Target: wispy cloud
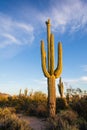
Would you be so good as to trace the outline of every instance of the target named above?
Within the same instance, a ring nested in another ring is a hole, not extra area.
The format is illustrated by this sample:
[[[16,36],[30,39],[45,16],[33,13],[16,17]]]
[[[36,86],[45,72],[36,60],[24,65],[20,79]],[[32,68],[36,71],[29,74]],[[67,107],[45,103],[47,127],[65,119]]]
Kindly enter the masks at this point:
[[[53,27],[53,29],[62,33],[65,33],[63,32],[67,31],[67,28],[70,32],[74,32],[77,31],[82,28],[83,29],[85,29],[85,27],[87,23],[87,13],[86,15],[87,9],[87,3],[81,0],[72,0],[74,1],[67,0],[63,1],[63,0],[60,2],[56,0],[54,1],[55,0],[51,0],[51,3],[50,3],[48,11],[47,10],[42,13],[39,13],[39,18],[43,21],[47,20],[47,18],[51,18]]]
[[[82,76],[82,77],[75,79],[77,78],[73,79],[68,79],[67,81],[71,83],[75,83],[82,82],[87,82],[87,76]]]
[[[86,72],[87,72],[87,65],[83,65],[82,67],[81,65],[82,70]]]
[[[82,81],[87,83],[87,76],[83,76],[82,78],[81,76],[81,81]]]
[[[31,44],[33,42],[34,38],[34,29],[32,25],[28,24],[25,22],[20,22],[11,18],[11,17],[5,15],[1,13],[0,14],[0,47],[6,47],[8,45],[14,45],[12,44],[20,45]]]
[[[19,21],[16,20],[9,16],[3,15],[5,14],[0,13],[0,47],[4,47],[7,45],[17,44],[19,45],[30,44],[33,42],[34,38],[34,31],[38,31],[34,29],[38,29],[39,26],[39,30],[42,25],[44,25],[44,21],[45,21],[49,18],[51,19],[52,27],[53,30],[56,31],[63,33],[67,31],[72,32],[73,32],[77,31],[81,29],[85,29],[85,28],[87,24],[87,13],[86,15],[87,9],[87,3],[83,1],[79,0],[72,0],[74,1],[67,0],[63,1],[63,0],[60,1],[56,0],[50,0],[49,4],[47,9],[45,11],[45,7],[41,12],[39,9],[33,8],[35,7],[29,8],[28,6],[22,11],[24,12],[20,11],[20,15],[23,15],[24,20],[19,22]],[[31,13],[30,14],[30,16],[29,15],[27,12]],[[21,13],[26,12],[23,14]],[[26,20],[27,22],[27,23],[25,22]],[[30,23],[32,24],[27,24]],[[29,17],[31,16],[31,18]],[[3,37],[2,35],[3,33]],[[27,8],[29,9],[26,9]]]
[[[7,38],[8,42],[3,42],[6,43],[7,43],[8,46],[9,45],[13,43],[18,44],[20,43],[15,36],[12,35],[8,33],[2,33],[1,36],[6,40]],[[5,45],[6,45],[6,44],[5,44]]]
[[[73,79],[75,78],[71,79],[66,79],[64,78],[63,80],[65,88],[71,88],[69,87],[75,88],[79,88],[77,87],[84,89],[87,85],[87,76],[84,75],[84,76],[77,78]]]
[[[33,32],[34,28],[30,25],[22,23],[16,23],[15,21],[15,25],[20,28],[23,29],[28,32]]]

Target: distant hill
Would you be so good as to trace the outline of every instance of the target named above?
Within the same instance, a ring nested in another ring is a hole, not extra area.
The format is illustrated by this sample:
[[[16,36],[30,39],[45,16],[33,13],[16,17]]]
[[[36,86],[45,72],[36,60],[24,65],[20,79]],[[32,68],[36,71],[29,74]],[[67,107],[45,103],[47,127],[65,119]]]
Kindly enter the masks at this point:
[[[12,95],[10,95],[5,93],[1,93],[0,91],[0,96],[4,97],[8,97]]]

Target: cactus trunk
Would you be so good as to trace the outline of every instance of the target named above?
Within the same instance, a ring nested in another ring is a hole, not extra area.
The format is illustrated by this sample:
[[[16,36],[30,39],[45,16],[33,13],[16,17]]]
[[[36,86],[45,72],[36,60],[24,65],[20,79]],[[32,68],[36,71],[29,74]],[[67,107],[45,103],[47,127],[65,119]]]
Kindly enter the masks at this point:
[[[54,35],[50,33],[50,21],[49,19],[46,23],[47,27],[47,44],[48,42],[47,49],[48,49],[47,53],[48,51],[47,56],[46,58],[46,53],[44,47],[44,41],[41,41],[41,53],[42,69],[45,77],[47,77],[48,85],[48,112],[50,117],[54,117],[56,113],[56,94],[55,83],[55,79],[59,77],[62,71],[62,45],[59,41],[58,46],[58,62],[57,67],[58,68],[54,69],[55,64],[54,66]],[[47,59],[48,61],[45,60]]]
[[[56,113],[56,96],[55,83],[55,77],[54,76],[50,76],[52,77],[48,78],[48,96],[49,94],[48,99],[48,111],[50,118],[51,116],[54,117]]]

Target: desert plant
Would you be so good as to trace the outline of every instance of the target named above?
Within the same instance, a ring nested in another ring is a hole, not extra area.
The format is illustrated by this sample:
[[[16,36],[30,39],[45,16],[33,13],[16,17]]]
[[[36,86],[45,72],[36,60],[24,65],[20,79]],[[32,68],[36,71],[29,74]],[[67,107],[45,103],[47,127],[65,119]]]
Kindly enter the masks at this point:
[[[47,117],[48,113],[47,115],[47,107],[42,104],[38,105],[38,106],[36,110],[36,113],[38,117]]]
[[[72,103],[70,105],[72,109],[78,113],[79,117],[83,117],[87,122],[87,96],[86,98],[85,96],[77,100],[76,100],[73,101],[72,99]]]
[[[0,107],[4,107],[7,103],[8,101],[8,97],[10,97],[3,94],[0,94]]]
[[[27,97],[28,95],[28,91],[27,87],[24,91],[24,96]]]
[[[72,126],[76,124],[78,115],[77,114],[77,113],[71,110],[64,110],[66,111],[61,111],[60,114],[62,118],[63,119],[67,121],[69,125],[73,125]]]
[[[19,92],[19,96],[23,95],[22,94],[22,89],[20,89]]]
[[[78,122],[78,126],[79,130],[87,130],[87,121],[85,120],[83,119],[85,118],[79,118],[77,124]]]
[[[8,108],[4,108],[6,109],[0,109],[0,130],[32,130],[27,122],[24,121],[20,119],[14,114],[12,114]]]
[[[59,81],[58,87],[61,98],[63,98],[64,88],[63,81],[62,83],[61,78],[60,76]]]
[[[69,125],[69,123],[65,120],[64,120],[58,115],[57,117],[53,118],[49,118],[47,121],[46,126],[46,130],[79,130],[77,125]]]
[[[45,94],[40,91],[38,91],[34,92],[34,94],[32,96],[32,100],[36,101],[37,102],[43,101],[41,102],[43,102],[47,100],[47,98],[46,94]]]
[[[72,125],[69,123],[69,119],[72,117],[69,118],[70,115],[66,115],[69,117],[67,118],[63,117],[63,112],[61,116],[61,114],[56,115],[54,118],[49,118],[47,119],[46,128],[48,130],[79,130],[78,127],[77,123],[76,125],[76,120],[74,121],[74,125]]]
[[[46,23],[47,27],[47,34],[48,50],[48,71],[46,67],[47,67],[46,60],[46,53],[44,47],[44,41],[41,41],[41,53],[42,69],[45,76],[46,78],[47,76],[48,84],[48,108],[49,116],[53,117],[54,115],[55,117],[56,111],[56,96],[55,83],[55,79],[59,77],[62,71],[62,45],[59,41],[58,46],[58,64],[56,69],[54,71],[54,35],[50,33],[50,21],[49,19]]]
[[[27,107],[27,111],[26,111],[28,115],[30,115],[42,117],[46,117],[47,113],[47,98],[46,94],[43,93],[39,91],[37,92],[36,92],[32,95],[32,99],[30,96],[30,100],[28,104],[30,106]]]
[[[69,106],[68,106],[65,98],[57,98],[56,101],[56,111],[57,113],[61,111],[61,110],[65,110],[69,108]]]

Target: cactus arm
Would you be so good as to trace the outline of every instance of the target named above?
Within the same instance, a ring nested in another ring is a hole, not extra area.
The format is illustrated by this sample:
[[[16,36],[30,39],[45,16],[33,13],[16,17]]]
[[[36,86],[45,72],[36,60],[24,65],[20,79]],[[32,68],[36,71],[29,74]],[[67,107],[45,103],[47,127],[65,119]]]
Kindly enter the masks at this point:
[[[46,68],[46,53],[44,47],[44,41],[41,41],[41,58],[42,64],[42,68],[44,75],[44,76],[49,78],[50,76]]]
[[[63,91],[64,87],[63,89],[63,83],[59,84],[61,85],[58,85],[60,95],[63,99]]]
[[[62,98],[63,92],[63,83],[62,83],[58,85],[59,91],[59,92]]]
[[[60,95],[61,95],[61,89],[59,84],[58,87]]]
[[[56,70],[54,72],[55,78],[58,78],[62,72],[62,45],[59,41],[58,46],[58,62]]]
[[[46,20],[47,30],[47,38],[48,48],[47,46],[48,52],[48,71],[50,74],[50,20],[49,18],[47,22]]]
[[[55,35],[51,34],[50,41],[50,58],[51,56],[50,61],[50,74],[53,75],[54,73],[54,36]]]
[[[62,83],[61,78],[60,76],[58,87],[61,98],[63,98],[63,94],[64,90],[63,81]]]

